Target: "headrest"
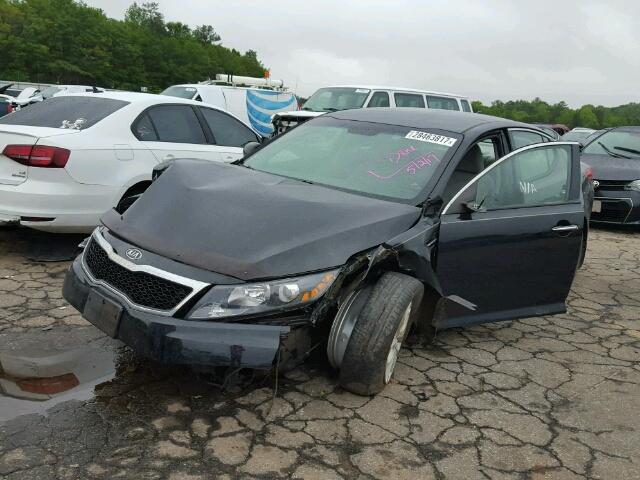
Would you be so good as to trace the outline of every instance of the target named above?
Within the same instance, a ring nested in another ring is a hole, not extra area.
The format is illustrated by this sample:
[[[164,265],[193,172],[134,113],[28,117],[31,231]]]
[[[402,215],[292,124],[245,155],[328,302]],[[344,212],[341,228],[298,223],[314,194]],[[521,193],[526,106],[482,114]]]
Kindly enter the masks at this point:
[[[461,161],[457,166],[456,171],[460,171],[468,173],[479,174],[484,168],[484,159],[480,148],[476,143],[465,155]]]

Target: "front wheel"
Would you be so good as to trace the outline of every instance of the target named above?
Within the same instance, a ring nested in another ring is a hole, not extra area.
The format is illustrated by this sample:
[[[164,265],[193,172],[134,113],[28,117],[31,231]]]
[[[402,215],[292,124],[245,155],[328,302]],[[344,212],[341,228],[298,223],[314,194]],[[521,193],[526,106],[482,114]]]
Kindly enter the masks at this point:
[[[343,388],[359,395],[370,395],[380,392],[391,379],[398,357],[402,343],[418,314],[424,290],[421,282],[409,276],[394,272],[386,272],[374,286],[358,317],[344,354],[340,367],[340,383]]]

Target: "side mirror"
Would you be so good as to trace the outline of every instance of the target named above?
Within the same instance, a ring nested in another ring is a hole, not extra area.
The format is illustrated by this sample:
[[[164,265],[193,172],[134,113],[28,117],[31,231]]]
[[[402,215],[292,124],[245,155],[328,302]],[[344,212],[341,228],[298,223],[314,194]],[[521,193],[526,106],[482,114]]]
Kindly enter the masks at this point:
[[[486,208],[483,207],[482,204],[478,204],[478,203],[474,201],[472,202],[463,202],[462,205],[465,209],[467,212],[474,213],[479,212],[486,211]]]
[[[246,157],[252,154],[256,151],[262,146],[261,143],[255,142],[249,142],[243,146],[243,153],[244,157]]]

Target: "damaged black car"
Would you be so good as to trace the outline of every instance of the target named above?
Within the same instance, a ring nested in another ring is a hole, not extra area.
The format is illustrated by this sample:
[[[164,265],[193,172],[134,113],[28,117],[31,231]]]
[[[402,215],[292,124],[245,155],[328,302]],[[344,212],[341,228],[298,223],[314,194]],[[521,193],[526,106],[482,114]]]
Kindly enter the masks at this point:
[[[324,114],[264,145],[247,144],[244,159],[234,165],[182,159],[168,165],[136,203],[123,213],[110,210],[66,275],[63,295],[91,323],[144,355],[163,362],[208,366],[265,368],[295,364],[318,345],[323,347],[345,390],[367,395],[380,392],[391,379],[400,348],[411,328],[431,337],[438,329],[565,312],[565,301],[586,245],[588,216],[577,143],[552,142],[533,126],[487,116],[418,109],[362,109]]]

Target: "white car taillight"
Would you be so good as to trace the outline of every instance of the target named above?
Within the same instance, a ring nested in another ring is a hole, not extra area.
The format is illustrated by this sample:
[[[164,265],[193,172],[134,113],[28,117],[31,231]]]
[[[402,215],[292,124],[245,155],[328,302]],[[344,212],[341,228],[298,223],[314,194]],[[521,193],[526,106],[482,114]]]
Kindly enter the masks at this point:
[[[21,164],[32,167],[57,168],[64,168],[70,156],[70,151],[63,148],[41,145],[7,145],[2,152],[3,155]]]

